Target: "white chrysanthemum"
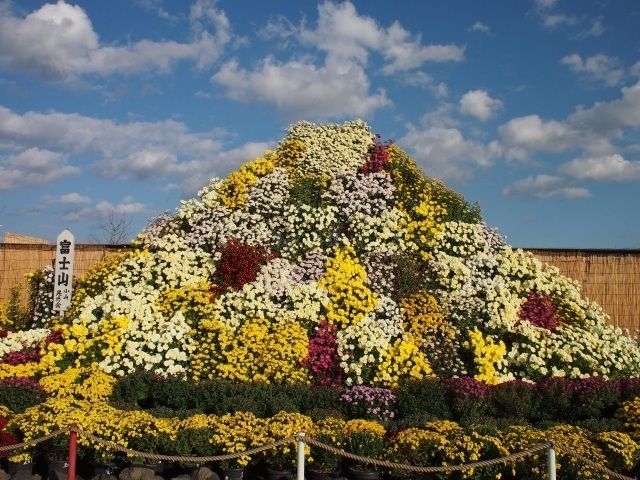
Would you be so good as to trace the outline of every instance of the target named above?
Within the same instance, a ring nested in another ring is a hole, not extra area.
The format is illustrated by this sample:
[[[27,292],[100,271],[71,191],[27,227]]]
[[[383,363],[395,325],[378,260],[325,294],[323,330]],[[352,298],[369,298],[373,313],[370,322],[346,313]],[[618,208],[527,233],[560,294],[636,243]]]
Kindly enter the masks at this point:
[[[299,141],[303,143],[305,148],[303,158],[298,159],[298,168],[303,175],[314,174],[327,174],[331,175],[343,171],[354,170],[365,163],[368,150],[373,143],[373,136],[369,127],[366,123],[360,120],[336,124],[316,124],[308,122],[300,122],[289,127],[284,141]]]
[[[0,357],[3,357],[7,354],[13,352],[18,352],[32,348],[49,335],[50,330],[45,328],[40,328],[31,330],[8,332],[6,336],[0,339]]]

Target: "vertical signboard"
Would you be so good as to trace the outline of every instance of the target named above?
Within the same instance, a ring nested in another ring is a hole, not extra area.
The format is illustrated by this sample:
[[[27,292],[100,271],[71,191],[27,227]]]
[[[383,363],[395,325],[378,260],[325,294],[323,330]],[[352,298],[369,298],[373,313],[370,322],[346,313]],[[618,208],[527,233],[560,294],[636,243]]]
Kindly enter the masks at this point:
[[[72,293],[72,285],[75,249],[75,242],[74,237],[69,230],[65,230],[57,236],[56,247],[56,253],[54,273],[54,284],[53,311],[58,313],[62,316],[70,304]]]

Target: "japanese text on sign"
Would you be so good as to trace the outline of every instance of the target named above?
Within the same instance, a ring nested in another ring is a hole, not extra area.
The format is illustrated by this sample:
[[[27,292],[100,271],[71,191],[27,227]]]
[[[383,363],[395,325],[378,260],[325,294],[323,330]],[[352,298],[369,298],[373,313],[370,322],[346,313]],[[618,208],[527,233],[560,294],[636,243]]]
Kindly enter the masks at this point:
[[[57,236],[56,247],[56,253],[54,273],[54,284],[53,311],[58,313],[62,316],[70,304],[72,295],[72,287],[75,247],[75,242],[74,237],[69,230],[65,230]]]

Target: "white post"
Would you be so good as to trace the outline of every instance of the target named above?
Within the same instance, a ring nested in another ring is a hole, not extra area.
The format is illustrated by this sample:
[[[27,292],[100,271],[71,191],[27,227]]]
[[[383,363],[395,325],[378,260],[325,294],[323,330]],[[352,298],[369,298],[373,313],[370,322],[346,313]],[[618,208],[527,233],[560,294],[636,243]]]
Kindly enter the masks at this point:
[[[302,432],[298,434],[297,459],[297,480],[304,480],[305,468],[305,448],[304,435],[306,435]]]
[[[54,291],[52,311],[58,312],[59,316],[63,316],[71,301],[73,286],[72,287],[73,279],[74,262],[75,250],[75,240],[73,235],[69,230],[65,230],[58,235],[56,243],[56,250],[54,274]]]
[[[556,480],[556,458],[554,446],[555,446],[555,442],[552,440],[549,447],[548,452],[548,474],[549,480]]]

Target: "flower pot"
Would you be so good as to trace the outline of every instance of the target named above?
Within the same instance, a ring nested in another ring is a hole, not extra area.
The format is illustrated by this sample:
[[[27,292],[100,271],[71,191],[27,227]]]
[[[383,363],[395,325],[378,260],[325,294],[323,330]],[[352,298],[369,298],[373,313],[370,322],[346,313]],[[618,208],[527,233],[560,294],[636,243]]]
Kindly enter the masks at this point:
[[[245,473],[245,469],[243,468],[229,468],[223,471],[224,476],[224,480],[244,480]]]
[[[56,460],[50,460],[48,464],[48,480],[66,480],[68,468],[68,464],[66,460],[54,459]]]
[[[295,473],[289,470],[279,470],[265,465],[264,474],[265,480],[291,480],[295,479],[296,475]]]
[[[18,462],[8,462],[7,469],[7,473],[10,475],[12,479],[19,480],[32,480],[33,462],[16,463]]]
[[[305,471],[305,475],[307,480],[336,480],[339,476],[339,471],[329,471],[317,470],[313,468],[307,468]]]
[[[112,476],[116,477],[119,472],[120,468],[115,462],[97,462],[92,465],[93,476]]]
[[[381,472],[375,469],[371,466],[369,466],[364,469],[353,468],[351,467],[347,469],[346,474],[347,479],[352,480],[379,480],[381,476]]]

